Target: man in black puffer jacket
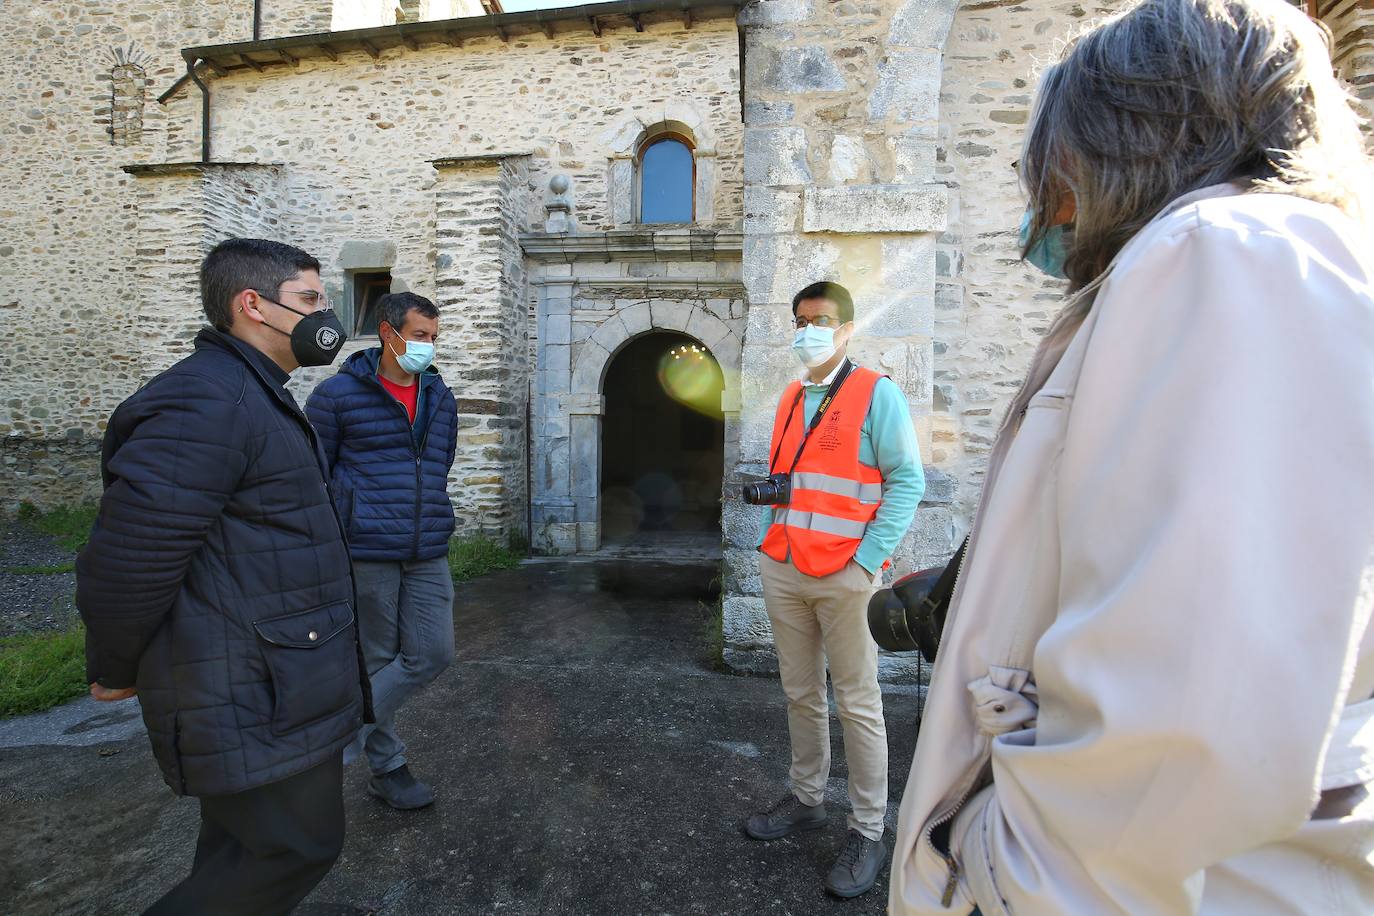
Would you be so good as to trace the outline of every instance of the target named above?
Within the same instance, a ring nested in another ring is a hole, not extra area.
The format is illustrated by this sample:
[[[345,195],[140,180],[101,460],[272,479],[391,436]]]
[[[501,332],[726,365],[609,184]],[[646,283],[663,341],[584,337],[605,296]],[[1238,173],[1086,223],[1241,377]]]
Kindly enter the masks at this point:
[[[311,425],[284,386],[297,366],[329,364],[343,344],[342,329],[327,305],[316,260],[297,248],[263,240],[233,239],[216,246],[201,266],[202,302],[211,326],[199,332],[194,353],[147,383],[114,411],[105,438],[102,463],[105,491],[90,542],[77,559],[77,603],[87,628],[87,672],[95,698],[112,701],[138,694],[155,757],[174,792],[200,797],[202,823],[192,873],[147,913],[287,913],[323,878],[343,848],[342,751],[370,714],[354,614],[354,595],[347,545],[327,487],[324,459]]]
[[[385,294],[376,305],[381,346],[354,353],[336,375],[322,382],[307,400],[306,411],[320,438],[331,473],[332,492],[347,527],[357,589],[360,633],[376,706],[376,725],[365,728],[345,754],[345,764],[365,752],[371,773],[367,791],[402,811],[426,807],[434,801],[433,789],[410,774],[405,743],[395,728],[394,715],[406,700],[441,674],[454,658],[453,585],[447,558],[455,517],[447,489],[448,475],[455,459],[457,428],[456,399],[431,364],[439,331],[439,311],[431,301],[411,292]]]

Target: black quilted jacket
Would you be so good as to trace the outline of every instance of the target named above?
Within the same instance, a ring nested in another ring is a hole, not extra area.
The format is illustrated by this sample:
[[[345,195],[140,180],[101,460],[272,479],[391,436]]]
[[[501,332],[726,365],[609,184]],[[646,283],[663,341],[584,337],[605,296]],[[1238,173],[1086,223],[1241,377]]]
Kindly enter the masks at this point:
[[[362,723],[368,701],[353,612],[354,595],[348,551],[326,484],[322,456],[309,422],[281,383],[287,376],[260,352],[229,336],[207,328],[197,336],[195,353],[152,380],[115,410],[105,436],[102,464],[105,489],[92,538],[77,560],[77,604],[87,628],[88,678],[114,688],[136,684],[153,750],[168,783],[178,794],[211,795],[238,792],[290,776],[322,762],[348,742]]]

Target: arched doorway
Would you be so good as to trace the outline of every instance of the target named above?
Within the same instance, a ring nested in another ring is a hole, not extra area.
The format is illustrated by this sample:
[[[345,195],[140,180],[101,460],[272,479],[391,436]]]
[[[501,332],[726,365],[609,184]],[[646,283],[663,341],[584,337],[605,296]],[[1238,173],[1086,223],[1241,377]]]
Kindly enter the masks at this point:
[[[678,332],[653,332],[631,341],[612,358],[604,379],[605,412],[603,417],[601,459],[601,530],[604,545],[650,544],[719,535],[724,454],[724,420],[720,404],[725,380],[717,360],[697,340]]]

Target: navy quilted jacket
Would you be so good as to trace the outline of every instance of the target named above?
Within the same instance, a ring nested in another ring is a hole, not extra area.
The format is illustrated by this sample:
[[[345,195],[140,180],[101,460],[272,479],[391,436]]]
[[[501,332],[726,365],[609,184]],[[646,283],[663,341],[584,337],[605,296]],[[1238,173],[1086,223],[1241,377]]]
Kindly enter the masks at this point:
[[[307,400],[306,411],[317,432],[332,473],[331,490],[346,528],[353,559],[385,561],[426,560],[446,555],[456,521],[447,490],[447,477],[455,457],[457,429],[456,400],[433,367],[421,374],[416,420],[412,426],[405,409],[376,379],[380,348],[371,348],[349,356],[336,375],[320,383]]]
[[[136,685],[153,750],[167,783],[180,795],[232,794],[285,778],[326,761],[350,740],[366,716],[367,691],[354,619],[351,568],[341,525],[327,492],[323,459],[307,419],[280,382],[286,375],[253,347],[208,327],[197,336],[195,353],[154,378],[117,408],[108,425],[101,461],[105,490],[89,543],[77,559],[77,604],[87,628],[87,679],[115,688]]]

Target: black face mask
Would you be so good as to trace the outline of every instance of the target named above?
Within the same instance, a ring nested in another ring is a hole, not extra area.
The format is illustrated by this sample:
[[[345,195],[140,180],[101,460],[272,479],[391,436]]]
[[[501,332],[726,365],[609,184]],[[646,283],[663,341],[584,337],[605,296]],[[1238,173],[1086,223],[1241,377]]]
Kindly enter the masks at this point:
[[[342,326],[332,309],[324,309],[310,313],[304,313],[275,300],[266,300],[302,316],[289,335],[293,356],[302,367],[331,365],[347,338]],[[288,333],[269,325],[280,333]]]

